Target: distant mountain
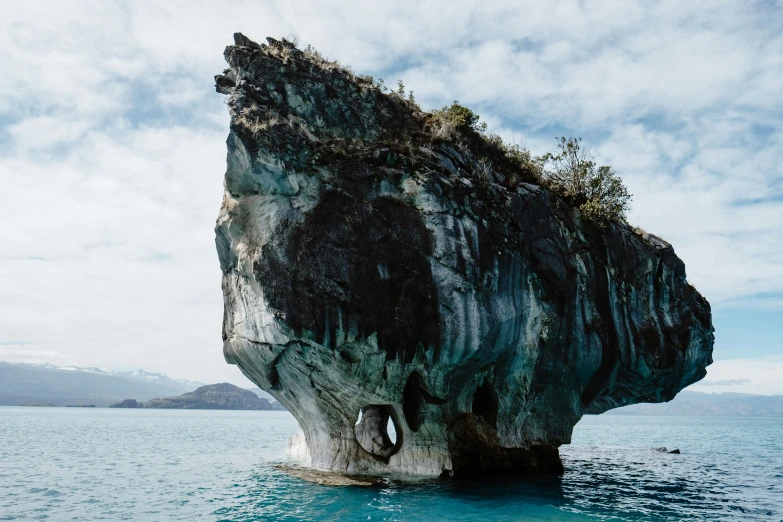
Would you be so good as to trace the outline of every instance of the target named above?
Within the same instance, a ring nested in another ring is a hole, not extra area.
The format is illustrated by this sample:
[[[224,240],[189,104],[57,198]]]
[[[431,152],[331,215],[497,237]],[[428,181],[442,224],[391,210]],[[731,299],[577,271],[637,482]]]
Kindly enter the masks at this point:
[[[143,401],[158,397],[175,395],[195,389],[203,383],[173,379],[161,373],[152,373],[141,370],[133,372],[114,372],[97,368],[84,368],[69,366],[60,367],[48,364],[42,365],[0,362],[0,405],[19,405],[37,403],[45,403],[60,406],[79,404],[94,404],[98,406],[106,406],[130,397]]]
[[[682,391],[674,399],[667,403],[647,404],[639,404],[627,406],[606,412],[607,415],[616,415],[709,416],[783,416],[783,395],[769,396],[734,393],[715,393],[711,394],[691,391]]]
[[[253,392],[227,383],[216,384],[203,386],[192,392],[186,393],[179,396],[155,399],[150,400],[145,407],[150,408],[187,409],[251,410],[268,410],[283,409],[279,403],[271,403],[265,399],[259,397]]]

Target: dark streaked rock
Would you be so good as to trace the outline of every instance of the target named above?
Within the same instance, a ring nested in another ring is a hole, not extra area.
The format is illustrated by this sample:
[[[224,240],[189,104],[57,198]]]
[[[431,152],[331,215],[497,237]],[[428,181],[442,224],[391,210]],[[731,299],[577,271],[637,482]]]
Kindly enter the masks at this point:
[[[667,242],[618,222],[601,229],[589,224],[566,202],[498,157],[488,170],[480,142],[453,143],[439,137],[432,118],[398,96],[382,93],[371,81],[274,39],[260,45],[238,34],[224,53],[230,67],[216,77],[216,89],[226,95],[231,116],[223,204],[216,227],[216,243],[223,276],[225,358],[295,415],[302,429],[289,449],[313,467],[351,472],[397,472],[431,475],[562,471],[557,447],[570,441],[572,429],[582,416],[634,403],[669,401],[680,389],[704,377],[712,358],[713,332],[709,303],[687,282],[684,265]],[[394,426],[398,441],[392,443],[387,426]]]

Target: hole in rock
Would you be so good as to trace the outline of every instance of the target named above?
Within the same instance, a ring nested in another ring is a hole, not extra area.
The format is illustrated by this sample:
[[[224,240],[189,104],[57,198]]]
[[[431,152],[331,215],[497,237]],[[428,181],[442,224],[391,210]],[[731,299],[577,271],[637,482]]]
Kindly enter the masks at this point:
[[[422,424],[424,416],[424,408],[426,404],[443,405],[447,403],[446,399],[435,396],[430,393],[425,379],[422,374],[417,371],[413,371],[410,375],[403,391],[403,402],[402,407],[404,417],[411,431],[417,432]]]
[[[413,371],[409,377],[403,392],[403,414],[409,427],[413,432],[417,432],[421,424],[421,410],[424,403],[421,391],[421,385],[423,378],[419,372]]]
[[[390,415],[387,424],[386,429],[388,437],[392,444],[396,444],[397,440],[397,431],[393,420]],[[358,415],[355,425],[359,425],[362,421],[362,411],[360,408]]]
[[[396,444],[397,440],[397,431],[393,420],[391,416],[389,416],[386,427],[387,434],[392,444]],[[362,411],[360,408],[358,415],[355,425],[359,425],[362,421]]]
[[[494,428],[497,428],[498,404],[498,397],[494,389],[491,384],[485,380],[477,390],[473,397],[472,406],[472,412],[478,416],[482,417],[486,422]]]
[[[357,441],[363,449],[372,455],[386,461],[399,450],[402,440],[401,433],[390,405],[369,405],[362,408],[359,413],[359,417],[354,428]]]
[[[387,433],[389,438],[392,443],[392,444],[396,444],[397,440],[397,433],[396,428],[393,421],[391,417],[390,417],[387,423]]]

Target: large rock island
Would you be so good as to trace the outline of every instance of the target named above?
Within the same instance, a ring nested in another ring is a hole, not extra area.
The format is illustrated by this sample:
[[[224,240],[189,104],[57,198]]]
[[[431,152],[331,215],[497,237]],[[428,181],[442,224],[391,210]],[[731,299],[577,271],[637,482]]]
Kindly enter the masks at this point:
[[[172,397],[153,399],[147,403],[146,408],[181,409],[209,409],[232,410],[268,410],[283,409],[277,404],[272,404],[267,400],[259,397],[251,391],[243,389],[228,383],[201,386],[195,391]]]
[[[285,40],[259,44],[238,33],[224,54],[230,67],[216,77],[217,90],[226,95],[231,116],[224,198],[216,229],[225,305],[223,332],[225,358],[292,412],[302,429],[290,446],[313,467],[354,472],[398,472],[428,475],[562,470],[557,447],[570,441],[573,426],[585,415],[635,403],[668,401],[684,387],[702,378],[711,362],[713,335],[709,303],[687,282],[684,265],[667,242],[616,220],[603,227],[587,221],[568,199],[555,194],[541,178],[490,139],[454,129],[399,94],[388,94],[371,78],[356,75],[309,49],[304,52]],[[386,430],[390,418],[397,440]]]
[[[110,405],[109,408],[137,409],[145,407],[144,403],[136,401],[135,399],[126,399],[119,402]]]

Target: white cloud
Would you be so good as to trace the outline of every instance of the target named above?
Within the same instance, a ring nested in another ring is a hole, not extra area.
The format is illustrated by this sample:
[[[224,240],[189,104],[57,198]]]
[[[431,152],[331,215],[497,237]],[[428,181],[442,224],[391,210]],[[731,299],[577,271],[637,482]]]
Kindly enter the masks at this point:
[[[780,4],[707,0],[656,3],[596,1],[526,2],[309,2],[48,2],[18,2],[5,7],[0,29],[0,206],[0,286],[0,342],[36,341],[75,358],[69,364],[146,368],[201,380],[236,379],[236,371],[223,364],[220,346],[221,297],[212,230],[222,194],[227,116],[210,78],[225,67],[221,53],[237,29],[256,39],[295,33],[330,56],[393,84],[401,77],[426,109],[457,100],[477,108],[494,129],[539,153],[551,149],[556,133],[582,134],[600,159],[616,166],[635,195],[630,221],[671,241],[688,267],[689,278],[716,306],[783,306],[783,247],[783,134],[779,131],[783,106],[783,18]]]
[[[767,395],[783,395],[783,355],[773,355],[757,359],[733,359],[717,361],[708,368],[708,375],[704,380],[689,386],[689,390],[711,393],[731,392]]]
[[[56,345],[49,345],[41,343],[26,343],[22,344],[14,343],[8,343],[6,344],[0,344],[0,360],[4,361],[34,364],[42,364],[47,363],[56,364],[69,364],[73,362],[75,358],[73,354],[64,353],[58,350],[60,347]]]
[[[78,362],[111,366],[122,364],[181,373],[182,362],[193,356],[195,373],[204,375],[209,367],[217,367],[216,375],[226,374],[220,348],[221,295],[218,269],[215,260],[212,226],[221,201],[224,158],[223,133],[173,128],[124,130],[121,140],[95,131],[81,142],[78,152],[56,160],[0,162],[0,170],[15,173],[14,190],[0,193],[4,214],[24,225],[6,236],[0,271],[5,295],[0,305],[3,336],[11,340],[23,340],[42,335],[77,354]]]

